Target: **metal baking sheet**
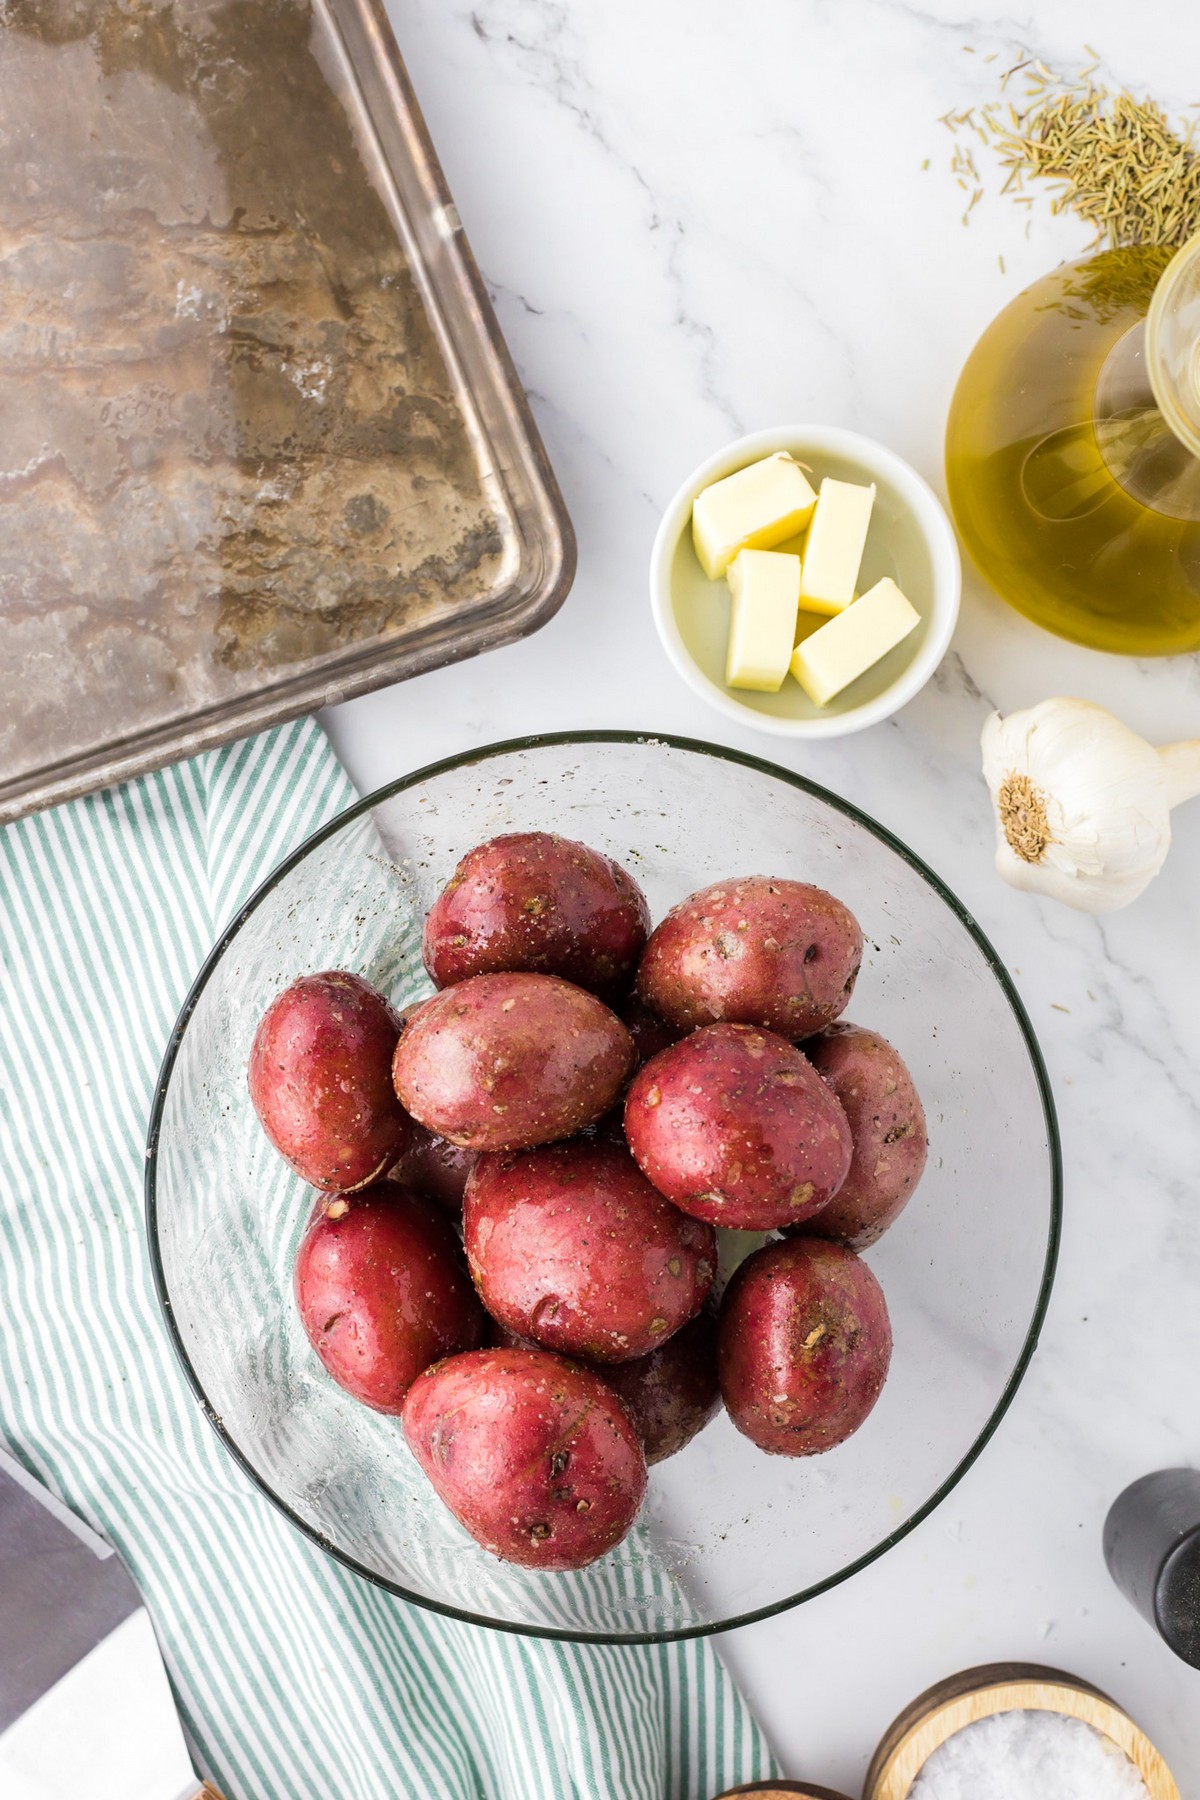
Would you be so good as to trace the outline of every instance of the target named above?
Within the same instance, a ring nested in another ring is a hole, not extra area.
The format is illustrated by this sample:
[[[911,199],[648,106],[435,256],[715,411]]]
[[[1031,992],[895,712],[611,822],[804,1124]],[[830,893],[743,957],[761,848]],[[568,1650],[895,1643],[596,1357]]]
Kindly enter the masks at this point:
[[[563,600],[575,568],[572,530],[378,0],[0,0],[0,821],[62,800],[264,726],[516,638],[540,626]]]

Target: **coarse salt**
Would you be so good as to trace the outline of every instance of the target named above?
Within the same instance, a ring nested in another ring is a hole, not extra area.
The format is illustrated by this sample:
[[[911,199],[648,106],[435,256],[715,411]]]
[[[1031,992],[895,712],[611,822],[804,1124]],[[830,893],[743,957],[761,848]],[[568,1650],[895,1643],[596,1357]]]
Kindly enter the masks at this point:
[[[929,1757],[911,1791],[911,1800],[1052,1800],[1148,1800],[1148,1790],[1130,1759],[1087,1723],[1055,1712],[1011,1710],[977,1721],[954,1734]]]

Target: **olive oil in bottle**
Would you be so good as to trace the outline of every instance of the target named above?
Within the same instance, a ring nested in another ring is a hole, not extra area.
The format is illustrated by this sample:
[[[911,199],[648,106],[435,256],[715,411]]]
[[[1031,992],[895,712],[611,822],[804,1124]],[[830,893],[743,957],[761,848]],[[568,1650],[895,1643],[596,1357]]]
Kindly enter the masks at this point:
[[[1040,626],[1087,646],[1140,656],[1200,650],[1200,238],[1177,253],[1150,247],[1116,249],[1061,267],[1020,294],[987,328],[962,372],[949,414],[946,453],[948,492],[960,535],[982,573],[1004,599]]]

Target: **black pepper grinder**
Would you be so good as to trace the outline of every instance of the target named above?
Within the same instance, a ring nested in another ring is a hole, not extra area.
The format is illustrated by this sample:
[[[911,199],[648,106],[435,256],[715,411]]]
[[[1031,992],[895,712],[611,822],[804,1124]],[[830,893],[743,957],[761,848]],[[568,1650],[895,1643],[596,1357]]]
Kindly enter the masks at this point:
[[[1110,1573],[1119,1588],[1180,1658],[1200,1669],[1200,1470],[1181,1468],[1160,1471],[1137,1480],[1121,1494],[1109,1512],[1104,1529],[1104,1554]]]

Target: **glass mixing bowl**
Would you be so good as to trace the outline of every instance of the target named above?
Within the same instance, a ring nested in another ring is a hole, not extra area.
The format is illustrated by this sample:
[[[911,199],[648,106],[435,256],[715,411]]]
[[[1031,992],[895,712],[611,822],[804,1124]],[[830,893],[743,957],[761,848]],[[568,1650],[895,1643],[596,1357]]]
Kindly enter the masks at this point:
[[[769,763],[703,744],[614,733],[574,733],[494,746],[418,772],[372,795],[313,837],[262,885],[215,947],[181,1013],[165,1061],[148,1142],[148,1232],[166,1324],[206,1413],[241,1466],[290,1519],[331,1555],[400,1596],[464,1619],[531,1634],[607,1642],[665,1641],[751,1621],[800,1602],[855,1573],[910,1531],[951,1489],[996,1430],[1032,1354],[1050,1291],[1060,1223],[1060,1159],[1053,1107],[1036,1041],[1006,972],[976,926],[936,876],[882,828],[824,790]],[[839,1449],[808,1460],[764,1456],[721,1415],[680,1454],[652,1469],[645,1510],[627,1541],[587,1570],[569,1575],[531,1573],[496,1562],[462,1530],[425,1483],[395,1421],[359,1406],[328,1379],[302,1333],[291,1296],[291,1264],[311,1198],[266,1142],[248,1102],[245,1069],[254,1028],[271,997],[300,974],[337,966],[358,971],[401,1004],[429,990],[420,959],[421,918],[462,853],[501,831],[537,829],[570,834],[621,860],[643,885],[656,917],[691,891],[727,875],[762,873],[809,879],[834,891],[856,912],[868,943],[849,1016],[882,1031],[903,1053],[926,1104],[931,1140],[929,1167],[905,1214],[866,1257],[886,1291],[896,1340],[891,1375],[866,1425]]]

